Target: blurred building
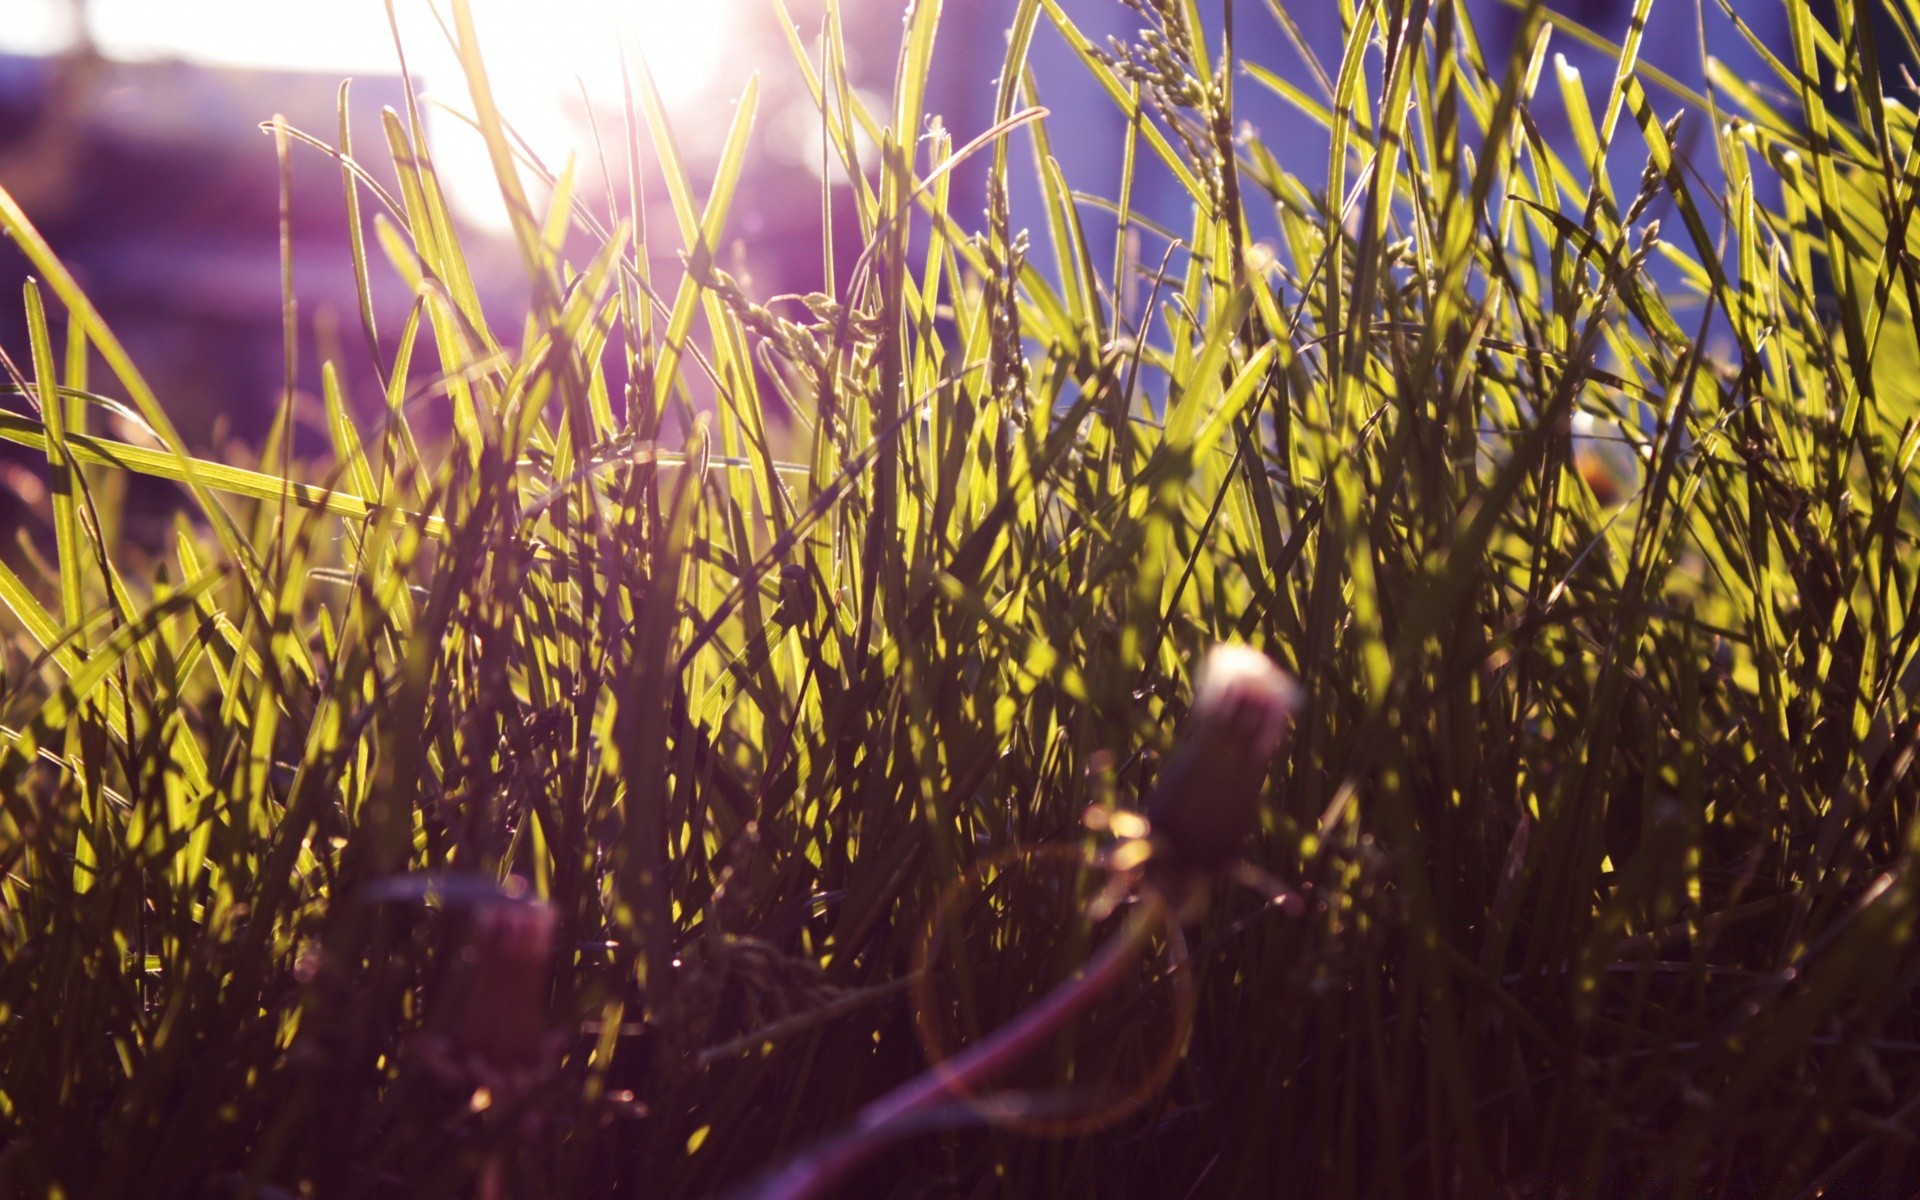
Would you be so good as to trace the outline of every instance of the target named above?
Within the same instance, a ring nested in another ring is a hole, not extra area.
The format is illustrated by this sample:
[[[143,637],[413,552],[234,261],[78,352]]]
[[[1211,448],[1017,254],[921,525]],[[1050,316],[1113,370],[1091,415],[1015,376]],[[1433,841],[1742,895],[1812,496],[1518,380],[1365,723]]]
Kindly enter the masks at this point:
[[[216,70],[175,62],[120,63],[83,56],[45,58],[0,56],[0,179],[75,275],[159,393],[191,442],[203,443],[218,418],[243,439],[261,436],[283,391],[280,236],[280,169],[273,140],[258,127],[275,115],[330,142],[338,141],[338,77],[314,74]],[[290,153],[293,283],[303,317],[298,386],[318,391],[318,336],[337,343],[336,356],[355,386],[374,386],[346,238],[346,205],[339,166],[309,147],[295,145]],[[356,80],[352,91],[353,135],[377,174],[384,174],[379,108],[404,103],[397,77]],[[27,260],[10,244],[0,248],[0,343],[19,359],[25,336],[20,291]],[[384,307],[404,311],[408,297],[390,271],[376,271],[374,283]]]

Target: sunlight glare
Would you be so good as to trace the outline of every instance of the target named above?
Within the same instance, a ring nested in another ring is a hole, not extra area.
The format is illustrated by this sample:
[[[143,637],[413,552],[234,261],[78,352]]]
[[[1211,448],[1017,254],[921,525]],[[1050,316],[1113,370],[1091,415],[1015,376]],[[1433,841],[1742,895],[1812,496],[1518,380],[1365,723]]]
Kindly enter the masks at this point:
[[[744,71],[727,61],[727,48],[736,38],[738,0],[545,0],[470,0],[499,110],[551,169],[559,170],[569,153],[591,154],[581,102],[582,90],[594,106],[617,110],[622,98],[621,45],[644,57],[667,107],[679,117],[695,118],[716,108],[744,82]],[[138,60],[173,58],[213,66],[351,74],[395,71],[398,65],[384,3],[372,0],[89,0],[87,21],[99,49],[110,58]],[[436,162],[456,204],[474,221],[496,229],[505,228],[505,217],[484,148],[457,120],[438,119]],[[397,0],[395,8],[410,66],[424,92],[459,111],[470,111],[462,73],[427,0]],[[9,0],[10,19],[0,23],[0,52],[48,53],[67,40],[69,0]],[[451,6],[442,0],[435,6],[451,26]]]

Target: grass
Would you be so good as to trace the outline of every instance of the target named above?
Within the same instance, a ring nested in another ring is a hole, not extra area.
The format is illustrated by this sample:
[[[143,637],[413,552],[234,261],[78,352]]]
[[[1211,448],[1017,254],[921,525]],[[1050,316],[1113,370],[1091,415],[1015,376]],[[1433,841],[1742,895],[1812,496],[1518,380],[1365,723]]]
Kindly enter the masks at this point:
[[[1328,93],[1291,92],[1339,146],[1325,178],[1293,176],[1235,126],[1236,91],[1288,85],[1258,64],[1231,69],[1183,0],[1140,0],[1141,45],[1094,48],[1054,0],[1020,3],[989,136],[990,219],[971,230],[923,104],[941,5],[913,7],[888,110],[864,108],[836,36],[791,44],[858,206],[859,265],[805,300],[753,300],[714,266],[757,105],[748,90],[704,196],[685,173],[660,101],[638,73],[623,134],[650,168],[603,206],[569,170],[548,193],[490,101],[478,32],[457,0],[452,23],[531,287],[525,322],[495,326],[481,309],[414,105],[385,121],[398,191],[377,186],[342,145],[359,278],[393,270],[417,297],[407,314],[363,312],[384,358],[376,422],[329,385],[330,457],[295,457],[286,425],[250,466],[196,458],[73,279],[4,193],[0,221],[39,277],[0,435],[45,454],[51,500],[0,574],[0,1193],[78,1196],[715,1195],[822,1142],[927,1060],[1013,1016],[1098,951],[1096,826],[1127,828],[1186,718],[1195,666],[1215,642],[1250,641],[1297,676],[1305,699],[1247,860],[1294,899],[1221,883],[1208,910],[1011,1088],[1070,1105],[1179,1064],[1121,1123],[1069,1138],[951,1106],[852,1186],[893,1195],[1679,1195],[1910,1188],[1917,1176],[1915,659],[1920,607],[1909,474],[1920,445],[1913,119],[1872,65],[1895,54],[1852,0],[1822,26],[1802,0],[1778,75],[1690,93],[1636,65],[1650,0],[1600,92],[1554,70],[1549,47],[1586,35],[1532,3],[1513,47],[1485,45],[1451,2],[1360,3]],[[1032,39],[1057,35],[1126,112],[1118,246],[1090,244],[1068,181],[1041,162],[1045,214],[1008,212],[1012,134],[1057,138],[1023,68]],[[187,507],[168,546],[125,543],[114,504],[126,471],[177,481]],[[1162,258],[1133,212],[1135,182],[1162,171],[1188,189],[1194,217]],[[1531,113],[1558,88],[1578,152],[1545,141]],[[1675,155],[1676,111],[1720,166],[1712,183]],[[139,419],[157,450],[97,433],[108,406]],[[670,202],[675,227],[637,234],[642,190]],[[444,439],[413,431],[422,395],[449,414]],[[649,252],[677,237],[689,269],[666,278]],[[1646,160],[1638,191],[1617,191],[1607,164]],[[1911,51],[1915,5],[1886,10]]]

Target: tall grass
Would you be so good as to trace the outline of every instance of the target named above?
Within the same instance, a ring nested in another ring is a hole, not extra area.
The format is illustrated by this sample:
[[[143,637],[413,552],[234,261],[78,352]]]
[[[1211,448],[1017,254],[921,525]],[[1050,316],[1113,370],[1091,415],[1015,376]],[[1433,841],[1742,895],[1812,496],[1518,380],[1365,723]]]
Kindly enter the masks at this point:
[[[1184,0],[1129,0],[1153,35],[1132,47],[1093,47],[1056,0],[1020,3],[988,135],[957,149],[923,109],[942,5],[911,8],[888,110],[865,107],[836,34],[791,45],[858,204],[858,267],[805,300],[752,298],[714,265],[757,106],[747,90],[704,196],[687,175],[659,98],[637,69],[625,134],[649,171],[604,208],[571,177],[542,181],[489,97],[482,30],[454,0],[452,28],[532,290],[525,322],[496,326],[481,307],[416,108],[386,115],[386,147],[337,147],[355,207],[355,271],[398,273],[416,298],[406,314],[363,312],[389,345],[372,423],[328,374],[329,459],[293,457],[286,423],[252,467],[197,458],[55,254],[2,192],[0,220],[39,277],[0,435],[46,453],[48,520],[0,568],[6,642],[0,727],[0,1194],[708,1196],[829,1136],[927,1061],[917,1027],[950,1053],[1077,969],[1097,944],[1088,809],[1131,809],[1180,729],[1204,648],[1245,639],[1292,671],[1307,697],[1248,860],[1295,899],[1221,884],[1207,913],[1017,1086],[1069,1106],[1180,1064],[1120,1125],[1067,1138],[957,1107],[851,1187],[872,1195],[1710,1194],[1908,1186],[1920,1127],[1914,694],[1917,399],[1914,118],[1875,66],[1893,52],[1853,0],[1823,26],[1801,0],[1778,76],[1688,94],[1637,65],[1653,0],[1639,0],[1617,73],[1591,96],[1551,55],[1582,32],[1532,2],[1514,46],[1488,46],[1449,0],[1362,0],[1324,97],[1234,61]],[[1041,159],[1044,214],[1008,211],[1013,138],[1058,139],[1024,69],[1032,39],[1057,35],[1127,115],[1118,247],[1088,243],[1071,183]],[[1234,93],[1282,89],[1337,147],[1325,178],[1296,176],[1236,128]],[[178,481],[187,505],[170,546],[121,542],[110,483],[126,471]],[[1180,181],[1193,215],[1163,256],[1131,206],[1149,171]],[[666,278],[636,230],[648,190],[669,200],[686,270]],[[963,152],[991,162],[987,228],[946,168]],[[1675,152],[1677,112],[1719,163],[1710,185]],[[471,1031],[535,1022],[511,1069]],[[103,407],[138,418],[159,450],[101,436]],[[1548,143],[1531,114],[1558,91],[1574,148]],[[451,412],[448,438],[413,433],[420,395]],[[511,919],[514,876],[555,923]],[[1646,160],[1638,190],[1616,191],[1609,163]],[[1920,7],[1888,3],[1909,49]],[[390,156],[397,192],[357,167]],[[1028,260],[1030,223],[1057,265]]]

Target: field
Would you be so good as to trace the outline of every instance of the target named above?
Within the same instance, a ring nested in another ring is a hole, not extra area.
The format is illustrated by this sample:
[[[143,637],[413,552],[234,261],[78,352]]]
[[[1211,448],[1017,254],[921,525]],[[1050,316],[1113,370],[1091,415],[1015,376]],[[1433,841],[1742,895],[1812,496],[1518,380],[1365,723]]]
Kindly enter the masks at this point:
[[[1642,0],[1611,79],[1581,81],[1553,53],[1593,35],[1532,2],[1511,45],[1486,42],[1454,0],[1365,1],[1321,95],[1233,57],[1213,6],[1137,0],[1138,41],[1095,47],[1056,0],[1019,2],[989,130],[961,146],[928,114],[923,83],[961,4],[912,6],[883,104],[852,88],[836,21],[791,43],[857,212],[858,260],[805,296],[759,297],[717,265],[757,103],[743,95],[712,179],[692,176],[644,72],[612,138],[648,165],[603,196],[581,175],[543,178],[490,98],[484,30],[453,0],[450,19],[531,292],[525,316],[483,312],[416,106],[387,118],[387,146],[335,147],[354,198],[353,270],[401,277],[417,301],[404,313],[363,311],[384,395],[323,395],[327,453],[297,452],[291,389],[274,436],[245,462],[187,445],[115,336],[9,195],[0,222],[36,275],[0,402],[0,436],[38,456],[49,497],[0,562],[0,1196],[699,1197],[733,1193],[851,1127],[864,1107],[1047,999],[1119,938],[1101,993],[995,1077],[883,1130],[836,1194],[907,1197],[1909,1195],[1920,1182],[1920,875],[1920,557],[1920,344],[1914,100],[1892,63],[1915,59],[1913,0],[1785,1],[1792,37],[1761,80],[1708,70],[1705,93],[1640,66],[1672,4]],[[1024,67],[1036,38],[1060,39],[1128,117],[1117,195],[1085,197],[1045,159],[1056,128]],[[1197,668],[1219,643],[1251,645],[1294,680],[1281,749],[1194,701]],[[1280,90],[1335,146],[1324,177],[1290,174],[1235,117],[1247,89]],[[172,537],[146,545],[119,532],[130,475],[178,489]],[[1190,225],[1162,230],[1134,213],[1149,176],[1184,188]],[[959,165],[986,166],[987,200],[952,193]],[[671,203],[672,227],[640,226],[642,191]],[[1021,172],[1045,210],[1014,214],[1006,197]],[[1568,132],[1549,140],[1532,114],[1552,95]],[[397,190],[358,169],[391,158]],[[281,154],[319,152],[278,126]]]

